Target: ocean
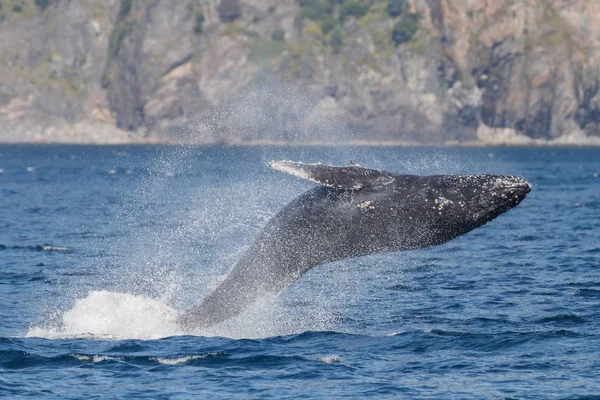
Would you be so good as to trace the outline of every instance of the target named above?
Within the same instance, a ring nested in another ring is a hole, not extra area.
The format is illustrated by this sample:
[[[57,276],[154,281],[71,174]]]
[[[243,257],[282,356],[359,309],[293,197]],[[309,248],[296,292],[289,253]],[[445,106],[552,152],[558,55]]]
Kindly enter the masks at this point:
[[[153,399],[222,398],[357,398],[600,399],[600,148],[441,148],[301,147],[71,146],[1,145],[0,150],[0,398],[149,398]],[[267,221],[288,202],[315,185],[270,169],[265,163],[280,159],[345,165],[351,160],[365,167],[410,174],[489,173],[522,175],[534,186],[531,194],[516,208],[484,226],[439,247],[344,260],[316,267],[276,298],[266,298],[243,315],[215,327],[186,333],[176,323],[177,315],[195,304],[221,281]]]

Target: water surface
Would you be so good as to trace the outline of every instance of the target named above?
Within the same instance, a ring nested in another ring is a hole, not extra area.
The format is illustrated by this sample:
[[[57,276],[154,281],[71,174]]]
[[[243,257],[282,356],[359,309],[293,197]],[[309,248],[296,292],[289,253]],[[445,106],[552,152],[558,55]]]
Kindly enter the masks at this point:
[[[600,149],[568,148],[395,149],[389,148],[293,148],[0,146],[0,396],[10,398],[38,396],[48,398],[195,398],[369,397],[381,398],[591,398],[600,392]],[[237,319],[204,331],[184,332],[174,323],[177,313],[190,307],[218,284],[273,213],[313,184],[268,169],[264,162],[279,158],[346,164],[350,159],[366,167],[413,174],[464,173],[521,174],[533,184],[533,191],[520,206],[483,227],[442,246],[425,250],[372,256],[332,263],[311,271],[276,299],[267,299]]]

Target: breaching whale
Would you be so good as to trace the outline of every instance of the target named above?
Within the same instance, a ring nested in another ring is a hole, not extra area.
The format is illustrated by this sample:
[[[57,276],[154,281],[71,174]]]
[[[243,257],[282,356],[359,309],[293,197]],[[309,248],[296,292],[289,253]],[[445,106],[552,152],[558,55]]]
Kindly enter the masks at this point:
[[[285,161],[269,163],[271,168],[320,184],[289,203],[269,221],[248,250],[218,287],[198,304],[179,318],[180,325],[190,328],[208,327],[238,315],[264,295],[279,293],[312,268],[331,261],[383,252],[419,249],[442,244],[485,224],[519,204],[531,190],[531,185],[521,177],[500,175],[439,175],[431,176],[397,175],[384,171],[363,168],[355,164],[343,167]]]

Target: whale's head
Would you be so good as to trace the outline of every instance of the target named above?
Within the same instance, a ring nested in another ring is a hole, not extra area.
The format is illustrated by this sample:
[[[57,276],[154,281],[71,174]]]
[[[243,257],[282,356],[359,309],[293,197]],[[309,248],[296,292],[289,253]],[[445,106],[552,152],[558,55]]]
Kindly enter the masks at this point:
[[[292,203],[289,209],[298,208],[303,219],[312,214],[315,219],[328,221],[324,228],[328,235],[338,237],[340,242],[351,243],[356,254],[365,254],[380,251],[392,251],[421,248],[444,243],[487,223],[518,205],[531,190],[531,185],[521,177],[502,175],[436,175],[432,176],[396,175],[383,171],[367,169],[354,165],[346,167],[336,167],[319,164],[306,164],[288,161],[280,161],[269,164],[272,168],[322,184],[324,188],[317,188],[299,199],[299,203]],[[342,232],[335,235],[331,232]]]
[[[422,248],[442,244],[485,224],[518,205],[531,190],[531,185],[521,177],[500,175],[446,175],[432,176],[390,175],[392,180],[355,190],[346,191],[336,197],[336,204],[331,214],[343,221],[347,221],[345,240],[360,245],[357,249],[359,253],[369,253],[381,251],[393,251]],[[361,241],[360,237],[370,239]]]
[[[484,175],[400,176],[395,176],[394,184],[383,190],[379,189],[378,201],[390,206],[391,215],[396,220],[390,220],[391,230],[405,232],[409,229],[414,231],[415,243],[430,245],[440,244],[459,236],[490,221],[517,206],[531,190],[531,185],[521,177],[504,175]],[[392,208],[398,209],[396,214]]]
[[[477,226],[482,225],[517,206],[527,195],[531,191],[532,187],[526,180],[518,176],[500,175],[470,175],[454,177],[459,181],[455,183],[459,199],[461,198],[458,205],[464,204],[467,209],[459,214],[465,214],[464,218],[470,218]]]

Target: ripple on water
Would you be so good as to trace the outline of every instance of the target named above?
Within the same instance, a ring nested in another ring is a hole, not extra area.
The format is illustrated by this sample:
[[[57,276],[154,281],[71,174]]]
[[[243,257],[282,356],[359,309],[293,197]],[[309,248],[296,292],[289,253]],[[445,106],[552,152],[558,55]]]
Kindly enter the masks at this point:
[[[0,250],[18,250],[37,251],[52,252],[67,253],[71,253],[74,251],[70,248],[65,246],[56,246],[48,244],[38,245],[6,245],[0,244]]]
[[[561,314],[553,316],[538,319],[538,320],[534,321],[539,324],[555,323],[558,324],[582,324],[588,322],[585,318],[579,316],[574,314]]]
[[[582,288],[584,289],[579,289],[574,292],[573,295],[576,296],[583,297],[596,298],[600,297],[600,288]]]

